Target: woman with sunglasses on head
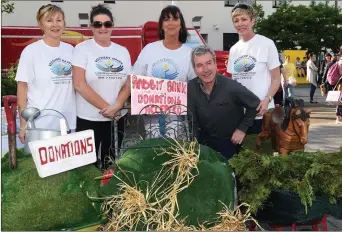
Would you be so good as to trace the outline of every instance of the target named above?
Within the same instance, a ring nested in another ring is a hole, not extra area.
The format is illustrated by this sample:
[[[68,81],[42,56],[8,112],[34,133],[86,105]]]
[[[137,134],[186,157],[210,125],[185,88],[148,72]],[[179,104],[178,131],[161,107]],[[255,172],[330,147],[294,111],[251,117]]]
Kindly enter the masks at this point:
[[[262,129],[262,117],[267,110],[274,107],[274,102],[273,98],[279,88],[281,79],[279,67],[280,65],[277,48],[272,40],[259,34],[254,34],[253,27],[255,23],[255,12],[252,6],[242,3],[238,3],[232,10],[232,19],[234,27],[241,38],[230,50],[228,68],[228,72],[232,74],[232,78],[238,81],[248,89],[258,96],[261,102],[257,109],[258,113],[253,126],[246,132],[249,133],[258,134]]]
[[[107,168],[109,159],[114,157],[110,148],[111,144],[111,120],[123,106],[130,94],[130,85],[128,75],[131,75],[131,61],[129,52],[126,48],[111,41],[111,36],[113,29],[113,17],[111,12],[104,4],[100,4],[92,8],[90,15],[91,29],[95,38],[79,43],[75,48],[72,61],[73,69],[74,86],[76,90],[77,122],[77,131],[90,129],[94,130],[96,152],[99,156],[95,166],[103,170]],[[118,121],[119,139],[119,147],[122,139],[123,129],[123,117]],[[118,119],[118,115],[114,118]]]
[[[18,110],[20,114],[27,107],[35,107],[40,110],[49,109],[55,110],[63,114],[67,121],[69,129],[74,130],[76,126],[75,94],[72,82],[72,68],[71,63],[73,50],[73,46],[67,43],[61,42],[61,36],[64,31],[66,25],[64,12],[60,7],[49,4],[41,7],[38,11],[36,17],[37,22],[43,33],[43,39],[37,41],[25,47],[21,54],[16,75],[17,87],[17,94]],[[59,120],[54,116],[61,117],[60,115],[51,111],[46,111],[47,115],[37,118],[35,123],[37,128],[41,128],[53,130],[60,129]],[[19,137],[22,143],[25,143],[26,126],[26,122],[24,118],[20,117],[20,128]]]
[[[185,44],[187,40],[188,34],[183,16],[180,10],[177,6],[171,5],[163,9],[160,15],[158,25],[158,31],[159,41],[154,42],[146,45],[139,55],[139,56],[133,68],[133,73],[137,75],[141,75],[169,80],[173,80],[186,82],[192,79],[196,76],[191,63],[191,53],[192,49]],[[144,116],[145,128],[150,137],[159,137],[165,135],[165,120],[173,122],[167,124],[171,127],[173,123],[178,120],[176,116],[166,118],[161,115],[157,116]]]

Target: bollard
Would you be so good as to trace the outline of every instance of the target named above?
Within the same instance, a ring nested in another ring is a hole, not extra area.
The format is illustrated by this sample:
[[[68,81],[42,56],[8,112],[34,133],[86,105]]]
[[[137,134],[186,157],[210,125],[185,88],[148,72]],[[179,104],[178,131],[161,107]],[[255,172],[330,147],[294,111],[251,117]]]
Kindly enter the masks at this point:
[[[16,115],[17,101],[17,97],[14,95],[6,95],[8,96],[3,96],[4,110],[5,108],[6,117],[8,126],[7,127],[8,136],[9,156],[9,167],[12,169],[17,167],[16,145]]]

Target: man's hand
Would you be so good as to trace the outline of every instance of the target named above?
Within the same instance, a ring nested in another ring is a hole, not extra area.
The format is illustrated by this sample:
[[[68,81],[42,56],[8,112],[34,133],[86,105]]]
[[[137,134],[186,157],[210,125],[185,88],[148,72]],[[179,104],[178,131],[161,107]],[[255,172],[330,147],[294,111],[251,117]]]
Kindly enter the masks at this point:
[[[22,144],[26,144],[25,143],[26,129],[20,129],[19,134],[19,138]]]
[[[231,141],[232,141],[233,144],[241,144],[246,134],[246,133],[238,129],[236,129],[233,134],[232,137]]]
[[[122,107],[121,108],[118,104],[114,103],[115,104],[106,107],[101,110],[100,113],[101,114],[105,117],[111,118],[112,117],[115,115],[117,116],[113,117],[117,120],[119,120],[121,117],[121,115],[116,115],[116,114]]]
[[[268,98],[264,98],[266,99],[262,100],[256,110],[258,111],[257,115],[259,116],[263,116],[268,109],[268,105],[270,101],[269,100]]]

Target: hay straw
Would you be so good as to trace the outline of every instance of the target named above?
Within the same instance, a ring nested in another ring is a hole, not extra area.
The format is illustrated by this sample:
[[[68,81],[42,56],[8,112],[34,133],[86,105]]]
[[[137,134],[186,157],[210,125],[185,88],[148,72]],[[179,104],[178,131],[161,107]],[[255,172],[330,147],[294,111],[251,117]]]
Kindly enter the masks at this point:
[[[179,184],[184,182],[185,178],[187,181],[187,185],[190,185],[192,181],[199,173],[197,165],[199,160],[200,148],[196,154],[196,148],[197,142],[195,141],[190,142],[188,146],[185,142],[183,146],[177,141],[173,139],[176,145],[172,145],[172,152],[164,150],[164,153],[171,156],[171,160],[168,161],[162,164],[162,166],[168,166],[172,175],[177,168],[177,174],[175,182]],[[194,168],[196,172],[194,176],[191,172]]]
[[[103,230],[110,231],[136,230],[139,225],[139,229],[162,231],[196,231],[200,230],[217,231],[237,231],[246,230],[245,222],[252,220],[261,228],[255,220],[251,217],[249,205],[245,204],[238,206],[236,210],[232,211],[221,202],[224,206],[221,212],[218,213],[219,220],[205,224],[214,226],[208,228],[203,224],[198,227],[191,225],[186,225],[186,218],[180,218],[177,198],[177,194],[190,186],[195,177],[199,174],[198,165],[200,151],[196,152],[197,141],[182,145],[175,139],[170,153],[164,149],[157,155],[169,155],[172,159],[163,163],[161,169],[156,175],[152,184],[146,182],[147,186],[145,195],[138,187],[133,174],[133,181],[129,180],[128,176],[124,171],[119,168],[124,175],[128,178],[130,184],[126,183],[114,174],[113,176],[121,182],[118,186],[118,190],[119,194],[105,197],[102,209],[109,218],[109,222],[103,226]],[[248,208],[244,215],[239,208],[243,206]],[[176,170],[176,175],[175,179],[171,184],[167,181],[174,176]]]
[[[262,231],[263,229],[258,223],[251,215],[250,211],[250,207],[248,204],[244,203],[240,204],[234,211],[230,210],[225,204],[220,201],[223,205],[223,209],[218,213],[219,217],[219,221],[217,221],[215,226],[210,227],[206,229],[202,224],[202,230],[213,231],[245,231],[247,230],[246,226],[246,222],[251,221],[253,221]],[[241,207],[246,207],[246,212],[244,213],[241,212]]]

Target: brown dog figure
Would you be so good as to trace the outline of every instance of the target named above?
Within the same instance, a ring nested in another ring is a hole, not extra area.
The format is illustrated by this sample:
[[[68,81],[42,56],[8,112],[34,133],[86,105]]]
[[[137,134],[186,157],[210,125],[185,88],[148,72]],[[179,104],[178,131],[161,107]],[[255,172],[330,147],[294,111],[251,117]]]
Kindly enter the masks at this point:
[[[256,144],[259,149],[261,146],[261,141],[265,139],[271,138],[272,148],[282,154],[287,154],[291,152],[298,151],[304,151],[304,146],[308,141],[308,132],[310,123],[310,119],[309,119],[311,111],[303,108],[303,100],[295,100],[292,98],[287,98],[285,101],[284,109],[278,105],[277,105],[272,112],[268,112],[264,115],[262,125],[262,132],[258,134]]]

